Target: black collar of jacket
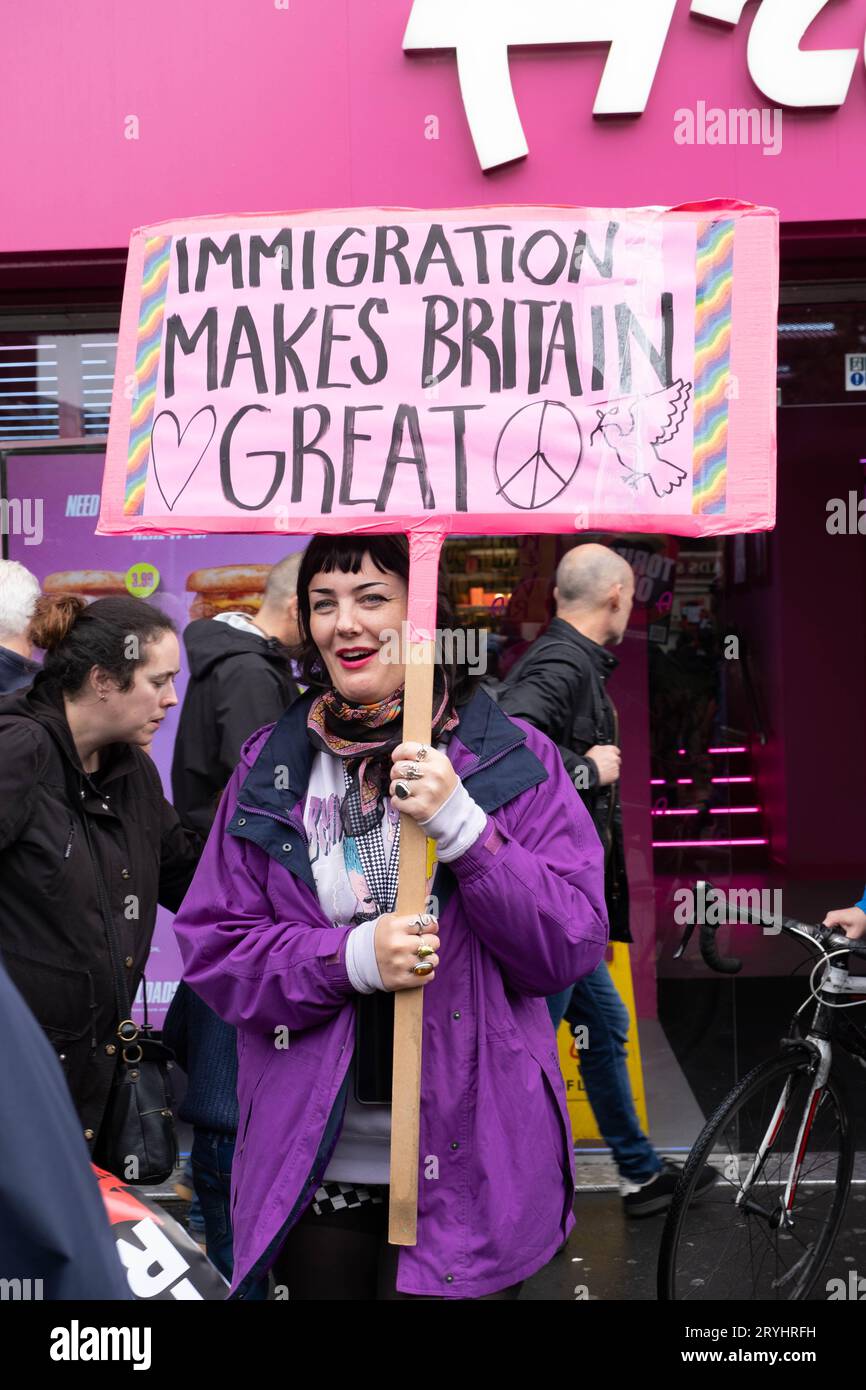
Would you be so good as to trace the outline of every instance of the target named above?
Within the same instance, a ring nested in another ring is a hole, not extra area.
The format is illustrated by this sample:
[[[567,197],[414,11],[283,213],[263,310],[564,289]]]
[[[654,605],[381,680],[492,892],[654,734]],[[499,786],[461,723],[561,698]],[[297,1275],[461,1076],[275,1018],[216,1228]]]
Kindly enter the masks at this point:
[[[571,641],[590,658],[603,682],[615,671],[619,664],[619,660],[603,646],[595,642],[576,629],[573,625],[558,617],[554,617],[549,625],[545,635],[558,638],[564,638]]]
[[[239,790],[237,806],[227,826],[228,833],[255,843],[314,889],[315,884],[305,836],[291,816],[308,787],[315,750],[307,735],[307,716],[317,692],[309,691],[295,701],[276,724]],[[526,746],[526,735],[480,688],[460,712],[460,722],[452,734],[472,756],[472,761],[459,772],[476,802],[489,813],[531,787],[547,780],[548,773],[539,759]]]

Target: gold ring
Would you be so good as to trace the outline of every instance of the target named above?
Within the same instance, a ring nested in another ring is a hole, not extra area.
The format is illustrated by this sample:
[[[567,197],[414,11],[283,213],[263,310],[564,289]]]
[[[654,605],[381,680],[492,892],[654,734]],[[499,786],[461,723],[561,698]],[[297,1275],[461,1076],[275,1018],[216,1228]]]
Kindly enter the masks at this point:
[[[432,955],[435,954],[434,948],[427,944],[422,942],[418,947],[416,953],[419,959],[423,960]]]
[[[415,965],[412,969],[413,974],[420,977],[426,976],[432,973],[435,967],[427,961]]]

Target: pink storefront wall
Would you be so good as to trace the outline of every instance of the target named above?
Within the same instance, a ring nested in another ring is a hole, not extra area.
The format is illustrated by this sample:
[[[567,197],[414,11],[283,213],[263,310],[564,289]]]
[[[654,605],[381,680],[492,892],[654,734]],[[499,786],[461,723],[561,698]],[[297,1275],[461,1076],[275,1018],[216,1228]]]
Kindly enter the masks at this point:
[[[679,0],[645,115],[596,119],[591,113],[607,52],[604,46],[522,50],[510,56],[515,92],[530,149],[529,158],[485,175],[480,169],[463,111],[453,53],[405,56],[401,44],[412,0],[152,0],[146,8],[107,0],[32,0],[0,8],[3,79],[0,85],[0,252],[124,247],[134,226],[191,214],[373,205],[443,206],[491,202],[557,202],[602,206],[668,204],[725,194],[780,208],[786,221],[861,217],[866,209],[861,169],[866,113],[866,72],[862,58],[866,7],[861,0],[830,0],[807,34],[804,47],[861,49],[846,103],[838,110],[785,113],[781,154],[767,155],[760,146],[681,145],[674,142],[675,114],[681,108],[771,106],[749,78],[745,47],[756,6],[749,3],[736,30],[695,18]],[[438,120],[438,139],[427,139],[431,116]]]

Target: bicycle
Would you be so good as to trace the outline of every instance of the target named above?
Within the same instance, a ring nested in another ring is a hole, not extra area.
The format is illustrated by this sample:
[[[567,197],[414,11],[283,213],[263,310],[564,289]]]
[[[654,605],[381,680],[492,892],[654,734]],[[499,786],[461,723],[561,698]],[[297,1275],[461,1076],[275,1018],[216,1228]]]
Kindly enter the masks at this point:
[[[866,1067],[866,1032],[843,1011],[854,1006],[839,1000],[839,995],[866,994],[866,977],[848,976],[850,955],[866,956],[866,938],[854,942],[841,932],[787,918],[724,913],[724,920],[767,926],[806,942],[819,956],[810,976],[810,996],[798,1010],[778,1056],[760,1062],[736,1084],[707,1121],[690,1152],[675,1192],[662,1235],[658,1269],[659,1300],[803,1300],[809,1296],[828,1258],[844,1218],[854,1164],[855,1138],[844,1086],[833,1064],[834,1044]],[[743,962],[719,955],[715,933],[721,922],[701,922],[700,951],[709,968],[724,974],[737,974]],[[695,1200],[696,1177],[707,1162],[719,1171],[716,1183]],[[682,957],[696,923],[689,922],[674,957]],[[706,904],[710,884],[699,882],[695,901]],[[814,1000],[815,1012],[807,1032],[801,1016]]]

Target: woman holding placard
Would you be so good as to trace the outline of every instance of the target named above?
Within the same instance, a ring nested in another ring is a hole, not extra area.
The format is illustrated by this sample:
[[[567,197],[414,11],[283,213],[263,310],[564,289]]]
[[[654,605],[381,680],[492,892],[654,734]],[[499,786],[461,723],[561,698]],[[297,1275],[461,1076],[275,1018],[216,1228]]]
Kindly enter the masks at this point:
[[[570,1127],[545,997],[595,969],[607,942],[601,846],[555,748],[543,735],[505,716],[455,661],[441,661],[435,671],[431,746],[402,742],[404,668],[394,638],[405,631],[409,560],[404,537],[315,537],[305,555],[298,582],[304,677],[312,687],[277,723],[249,740],[222,804],[198,873],[176,922],[188,983],[239,1032],[239,1131],[234,1174],[235,1290],[240,1298],[262,1271],[273,1267],[279,1296],[297,1299],[510,1298],[562,1245],[574,1221]],[[395,990],[426,988],[421,1088],[420,1175],[417,1245],[399,1250],[386,1244],[390,1133],[388,1008]],[[394,914],[401,821],[407,815],[424,827],[439,859],[428,914]],[[440,591],[439,622],[451,616]]]

